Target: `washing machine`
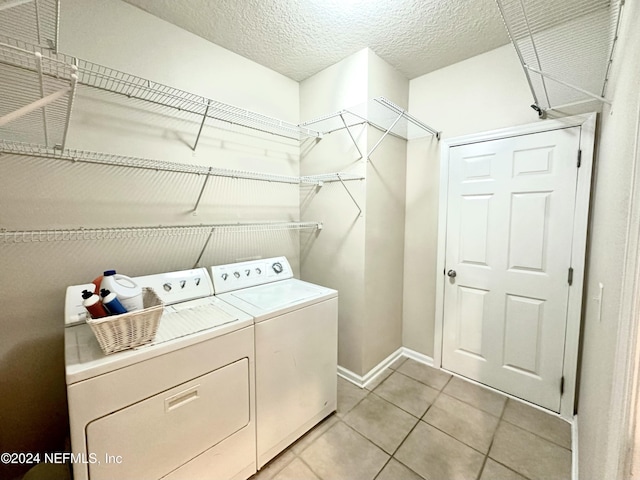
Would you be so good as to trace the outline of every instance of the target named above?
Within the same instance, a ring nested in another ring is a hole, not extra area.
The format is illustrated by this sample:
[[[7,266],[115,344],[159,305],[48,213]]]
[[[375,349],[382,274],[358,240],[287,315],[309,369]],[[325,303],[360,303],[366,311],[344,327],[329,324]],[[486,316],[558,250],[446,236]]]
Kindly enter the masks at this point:
[[[255,324],[257,465],[259,469],[321,420],[336,410],[338,291],[295,279],[290,265],[285,256],[211,267],[215,297],[251,315]]]
[[[72,462],[75,480],[150,479],[245,479],[256,472],[254,326],[251,316],[213,296],[212,282],[206,268],[134,278],[140,286],[153,288],[165,305],[154,343],[105,356],[88,325],[82,322],[84,313],[80,292],[84,289],[94,289],[92,284],[72,286],[67,289],[65,315],[65,342],[66,376],[72,450]]]

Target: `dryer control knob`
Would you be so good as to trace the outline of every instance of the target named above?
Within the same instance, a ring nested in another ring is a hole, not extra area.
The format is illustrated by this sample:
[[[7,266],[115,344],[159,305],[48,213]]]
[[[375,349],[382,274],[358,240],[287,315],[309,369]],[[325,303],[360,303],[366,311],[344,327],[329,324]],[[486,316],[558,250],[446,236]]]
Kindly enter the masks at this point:
[[[272,267],[275,273],[280,274],[278,273],[282,273],[283,269],[283,267],[281,263],[279,262],[277,262],[273,264]]]
[[[201,278],[200,277],[196,277],[198,278],[195,278],[195,285],[198,286],[199,286],[200,282],[201,282]]]
[[[251,271],[250,269],[246,269],[245,272],[246,276],[250,276]]]
[[[186,280],[182,280],[181,279],[180,284],[181,289],[185,289],[184,288],[186,284]]]
[[[234,272],[235,279],[236,278],[240,278],[241,275],[240,274],[237,270],[236,272]]]
[[[168,292],[171,291],[172,287],[171,283],[165,283],[163,286],[164,290]]]
[[[257,274],[260,275],[262,272],[263,271],[259,268],[257,268],[255,269]]]
[[[228,277],[228,274],[227,273],[223,273],[221,276],[221,278],[224,280],[222,281],[226,281]]]

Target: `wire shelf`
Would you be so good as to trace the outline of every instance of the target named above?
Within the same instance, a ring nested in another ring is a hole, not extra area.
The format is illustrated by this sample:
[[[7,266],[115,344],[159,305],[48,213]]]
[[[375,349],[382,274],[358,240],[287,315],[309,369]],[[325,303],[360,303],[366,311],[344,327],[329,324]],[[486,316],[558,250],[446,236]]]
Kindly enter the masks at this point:
[[[41,145],[0,140],[0,151],[4,153],[75,162],[152,170],[223,177],[289,184],[300,184],[300,177],[213,167],[209,167],[202,165],[186,164],[135,157],[125,156],[74,149],[58,150],[51,148],[46,148]]]
[[[302,123],[301,126],[317,129],[322,135],[367,123],[366,124],[394,136],[408,140],[433,135],[440,139],[440,132],[419,120],[397,105],[383,97],[377,97],[365,103]]]
[[[60,0],[0,0],[0,31],[11,37],[35,44],[56,51],[58,43],[58,31],[60,4]]]
[[[535,102],[540,112],[566,105],[580,103],[594,99],[606,102],[606,88],[619,25],[623,0],[568,0],[560,2],[551,2],[543,0],[496,0],[509,35],[525,71]]]
[[[1,35],[0,43],[32,53],[38,53],[55,63],[75,68],[79,84],[108,92],[151,103],[175,111],[191,113],[202,118],[202,125],[207,120],[217,121],[287,138],[298,140],[309,137],[316,138],[320,136],[318,131],[207,98],[203,96],[158,83],[144,78],[64,54],[52,52],[42,47]]]
[[[326,174],[309,175],[300,177],[300,183],[307,184],[315,184],[345,181],[365,180],[365,177],[361,175],[345,173],[324,173]]]
[[[43,55],[38,52],[32,52],[9,45],[0,44],[0,79],[5,93],[0,97],[0,137],[13,139],[18,141],[42,144],[47,147],[55,147],[64,148],[74,98],[77,79],[76,70],[74,66]]]
[[[196,235],[225,232],[240,233],[268,231],[322,229],[322,222],[264,222],[262,223],[240,223],[197,225],[141,227],[60,229],[36,230],[18,230],[14,231],[0,230],[0,238],[4,244],[14,244],[48,242],[81,241],[114,240],[121,240]]]

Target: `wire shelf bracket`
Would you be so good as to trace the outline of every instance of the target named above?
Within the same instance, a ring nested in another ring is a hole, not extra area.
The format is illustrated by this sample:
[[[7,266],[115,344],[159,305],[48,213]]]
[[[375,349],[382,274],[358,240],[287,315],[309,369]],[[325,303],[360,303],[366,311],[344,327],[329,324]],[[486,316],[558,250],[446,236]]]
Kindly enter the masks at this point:
[[[65,148],[78,81],[77,67],[53,59],[39,51],[30,51],[6,44],[0,44],[0,69],[6,94],[0,97],[0,127],[3,137],[13,137],[23,139],[37,139],[47,147],[52,146],[59,149]],[[40,114],[35,113],[40,109]]]
[[[623,7],[625,0],[590,0],[555,2],[536,0],[496,0],[504,25],[519,59],[534,100],[533,109],[537,111],[540,117],[544,117],[546,112],[595,100],[604,103],[611,104],[606,92],[617,41]]]
[[[441,137],[441,132],[421,121],[400,107],[384,97],[372,98],[369,102],[301,123],[300,127],[307,127],[312,126],[318,130],[321,135],[325,135],[338,131],[346,129],[361,158],[369,158],[387,136],[392,136],[406,140],[417,138],[427,135],[434,135],[438,141]],[[382,132],[383,136],[365,156],[360,149],[351,129],[360,124],[366,124]]]

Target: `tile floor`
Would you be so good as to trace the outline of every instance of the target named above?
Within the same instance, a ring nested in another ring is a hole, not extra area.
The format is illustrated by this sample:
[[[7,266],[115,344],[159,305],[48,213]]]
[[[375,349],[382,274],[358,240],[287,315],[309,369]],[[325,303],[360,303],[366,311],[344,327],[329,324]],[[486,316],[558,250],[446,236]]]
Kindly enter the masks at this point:
[[[568,423],[531,407],[409,359],[402,358],[384,372],[366,389],[361,389],[342,379],[338,378],[338,410],[273,460],[251,479],[258,480],[437,480],[462,479],[478,480],[571,479],[571,431]]]

